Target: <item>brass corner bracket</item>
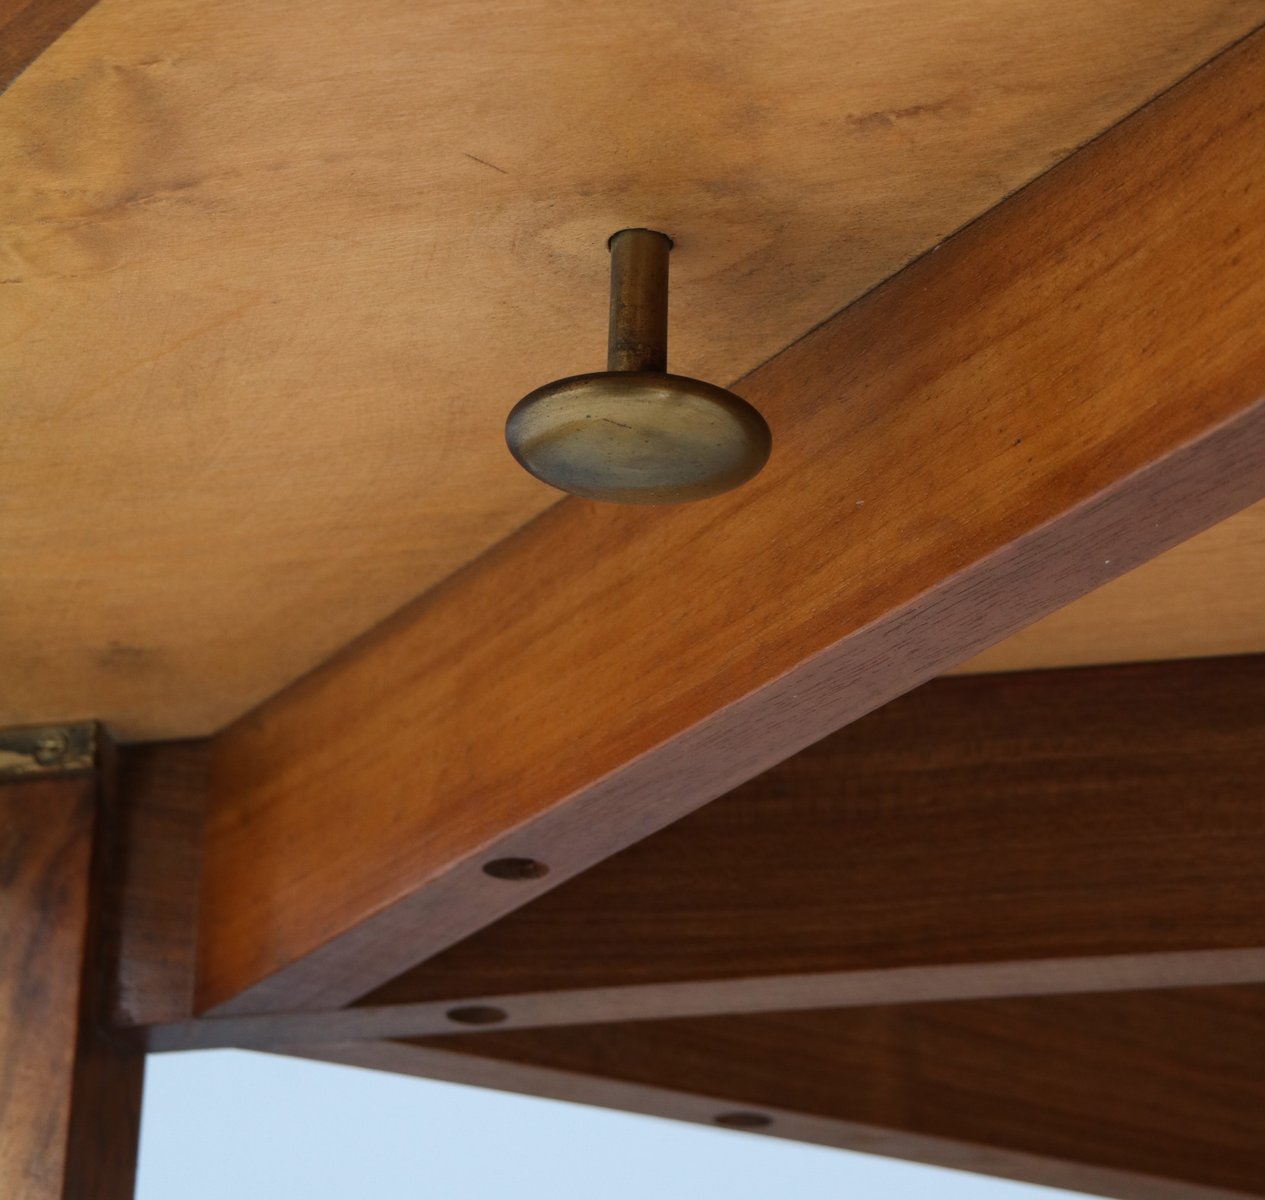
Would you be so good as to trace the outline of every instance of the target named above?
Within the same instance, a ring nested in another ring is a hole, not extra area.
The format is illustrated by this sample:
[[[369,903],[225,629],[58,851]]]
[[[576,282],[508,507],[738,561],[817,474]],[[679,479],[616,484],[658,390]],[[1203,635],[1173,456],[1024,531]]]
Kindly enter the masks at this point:
[[[41,776],[52,776],[91,771],[96,768],[101,742],[99,727],[94,721],[70,724],[48,725],[0,729],[0,781]]]

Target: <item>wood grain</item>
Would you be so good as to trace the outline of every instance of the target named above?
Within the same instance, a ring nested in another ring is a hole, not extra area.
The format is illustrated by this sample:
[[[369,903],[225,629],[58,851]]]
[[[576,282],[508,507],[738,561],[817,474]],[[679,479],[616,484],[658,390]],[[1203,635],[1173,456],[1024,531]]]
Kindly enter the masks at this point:
[[[1265,509],[1258,503],[1001,642],[954,669],[963,672],[1007,671],[1092,664],[1250,654],[1265,650]]]
[[[97,828],[96,779],[87,777],[0,784],[0,1194],[19,1200],[130,1200],[133,1185],[143,1059],[97,1030],[100,972],[93,905],[94,878],[103,868],[93,849]]]
[[[368,996],[363,1006],[430,1003],[430,1010],[491,1001],[517,1020],[516,993],[531,993],[547,1024],[678,1015],[1217,982],[1207,971],[1239,970],[1235,980],[1265,982],[1265,728],[1265,659],[1228,659],[934,681],[878,710],[686,818],[577,877]]]
[[[1265,993],[1255,987],[999,1000],[490,1033],[416,1043],[368,1043],[304,1049],[312,1057],[708,1123],[729,1112],[753,1112],[771,1118],[771,1135],[925,1162],[1127,1200],[1225,1200],[1265,1194]]]
[[[352,1008],[319,1013],[211,1018],[189,1023],[187,1010],[163,1017],[133,1012],[128,1023],[145,1025],[151,1051],[218,1046],[268,1047],[461,1031],[449,1013],[469,1006],[496,1007],[506,1028],[996,996],[1265,982],[1265,815],[1260,782],[1265,775],[1265,657],[933,681],[871,714],[700,810],[564,884],[374,992]]]
[[[1253,37],[747,378],[742,391],[770,417],[780,449],[759,480],[717,501],[647,513],[565,502],[324,668],[217,738],[201,916],[200,1009],[319,1008],[349,1000],[612,852],[658,829],[862,714],[1265,495],[1265,348],[1250,333],[1265,292],[1265,230],[1255,218],[1265,187],[1265,162],[1253,152],[1265,130],[1265,39]],[[502,855],[546,859],[552,875],[525,887],[488,879],[481,864]]]
[[[92,6],[95,0],[0,0],[0,93],[46,49]]]
[[[500,428],[511,403],[545,381],[600,365],[605,350],[606,236],[629,224],[663,227],[674,235],[672,367],[726,385],[1265,20],[1264,0],[928,0],[912,22],[905,0],[762,0],[641,3],[632,39],[623,2],[560,5],[548,0],[369,0],[221,0],[102,0],[21,75],[0,102],[0,373],[12,402],[0,452],[0,559],[14,566],[0,585],[0,722],[95,714],[128,740],[213,733],[552,504],[556,495],[520,471],[505,451]]]
[[[196,961],[197,911],[210,750],[205,740],[126,747],[120,754],[118,797],[118,847],[107,910],[114,935],[117,967],[110,1005],[111,1021],[124,1027],[188,1019],[192,1012]]]

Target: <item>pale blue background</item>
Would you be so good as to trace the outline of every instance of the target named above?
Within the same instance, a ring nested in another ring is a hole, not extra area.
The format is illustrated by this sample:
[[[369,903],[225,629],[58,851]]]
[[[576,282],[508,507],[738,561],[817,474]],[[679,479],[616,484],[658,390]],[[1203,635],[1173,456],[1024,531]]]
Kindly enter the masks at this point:
[[[714,1200],[1068,1200],[1068,1193],[741,1133],[342,1067],[233,1050],[152,1056],[148,1061],[137,1200]]]

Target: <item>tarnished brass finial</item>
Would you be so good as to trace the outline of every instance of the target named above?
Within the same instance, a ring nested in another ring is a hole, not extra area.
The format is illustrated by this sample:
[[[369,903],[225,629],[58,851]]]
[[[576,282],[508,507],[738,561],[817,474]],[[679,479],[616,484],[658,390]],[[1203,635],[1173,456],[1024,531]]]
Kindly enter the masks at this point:
[[[515,405],[506,422],[506,440],[513,455],[529,473],[559,489],[590,499],[639,504],[667,504],[711,497],[740,485],[758,473],[769,457],[772,436],[764,419],[749,403],[725,389],[686,377],[666,373],[668,264],[672,241],[664,234],[646,229],[625,229],[611,237],[611,297],[607,371],[568,377],[535,390]]]

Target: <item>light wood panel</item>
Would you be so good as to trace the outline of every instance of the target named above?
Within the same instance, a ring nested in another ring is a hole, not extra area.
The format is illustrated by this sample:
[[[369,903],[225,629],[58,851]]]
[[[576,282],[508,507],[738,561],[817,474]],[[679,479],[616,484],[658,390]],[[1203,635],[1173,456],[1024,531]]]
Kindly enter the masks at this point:
[[[524,0],[431,2],[103,0],[17,79],[0,103],[0,368],[8,401],[0,467],[0,722],[98,715],[127,737],[183,736],[216,730],[548,506],[555,496],[515,467],[500,442],[504,411],[540,382],[601,363],[606,235],[630,223],[663,227],[675,236],[673,367],[724,383],[736,378],[1264,19],[1262,0],[971,0],[933,0],[912,20],[904,0],[873,0],[617,5]]]
[[[93,879],[103,863],[94,852],[99,826],[95,777],[0,783],[0,1194],[18,1200],[131,1200],[138,1133],[143,1058],[113,1043],[97,1030],[105,961],[96,939],[100,892]]]
[[[1246,42],[761,368],[743,386],[770,418],[781,447],[760,479],[718,500],[653,513],[565,502],[370,638],[217,738],[202,909],[200,1005],[290,1009],[335,1004],[386,978],[1011,632],[1250,503],[1265,494],[1265,348],[1252,333],[1265,298],[1265,231],[1258,220],[1265,165],[1256,151],[1265,132],[1265,34]],[[525,886],[487,877],[481,865],[501,855],[547,859],[553,874]]]
[[[747,1124],[771,1135],[937,1164],[1128,1200],[1232,1200],[1265,1194],[1265,993],[1252,987],[905,1006],[490,1033],[416,1043],[369,1043],[304,1049],[304,1056],[706,1123]]]

